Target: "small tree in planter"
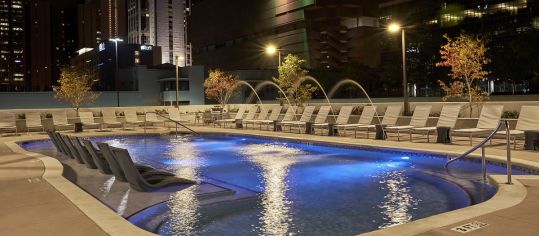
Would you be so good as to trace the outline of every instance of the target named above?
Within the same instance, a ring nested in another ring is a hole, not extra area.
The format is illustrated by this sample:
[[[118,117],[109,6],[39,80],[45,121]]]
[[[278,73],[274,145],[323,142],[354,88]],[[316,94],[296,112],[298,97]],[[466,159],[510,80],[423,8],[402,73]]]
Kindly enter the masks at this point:
[[[489,72],[484,70],[483,66],[487,65],[490,61],[486,54],[487,49],[485,45],[484,40],[472,35],[462,33],[460,36],[454,39],[444,35],[448,42],[442,46],[440,52],[442,61],[435,64],[438,67],[448,67],[452,70],[449,75],[453,81],[449,85],[442,81],[438,81],[441,87],[447,94],[443,98],[444,102],[451,98],[459,98],[467,101],[470,111],[471,118],[473,110],[473,105],[488,99],[488,93],[481,90],[477,82],[488,77]]]
[[[217,101],[224,110],[226,105],[227,105],[230,98],[239,95],[239,92],[235,89],[239,80],[239,77],[219,69],[210,70],[208,78],[204,82],[205,93],[207,98]]]
[[[306,76],[308,72],[300,67],[305,61],[293,54],[289,54],[284,58],[284,62],[278,68],[278,72],[279,74],[278,78],[273,78],[273,80],[286,94],[291,103],[297,105],[301,105],[312,97],[312,93],[313,93],[318,89],[310,84],[304,84],[298,86],[298,82]],[[283,94],[279,93],[281,102],[285,101]]]
[[[92,86],[94,82],[87,74],[68,67],[65,67],[61,69],[60,79],[58,81],[58,85],[53,87],[53,91],[55,92],[55,97],[57,100],[65,102],[70,104],[74,110],[78,113],[78,111],[82,105],[92,103],[98,98],[100,94],[92,91]]]

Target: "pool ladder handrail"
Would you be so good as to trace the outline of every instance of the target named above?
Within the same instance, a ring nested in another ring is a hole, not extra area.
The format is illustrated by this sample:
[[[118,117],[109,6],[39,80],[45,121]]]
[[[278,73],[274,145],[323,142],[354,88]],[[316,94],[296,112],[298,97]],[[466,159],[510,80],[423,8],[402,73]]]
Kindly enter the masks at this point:
[[[172,119],[156,112],[151,112],[151,111],[149,112],[145,112],[144,117],[144,135],[146,135],[146,114],[148,113],[152,113],[156,114],[156,115],[176,124],[175,128],[175,132],[176,138],[178,135],[178,125],[179,125],[188,130],[192,133],[197,135],[201,137],[200,133],[199,133],[195,131],[178,121]]]
[[[497,126],[491,134],[478,144],[466,152],[459,156],[453,159],[447,161],[444,166],[448,172],[448,166],[452,163],[467,156],[479,148],[481,148],[482,174],[483,181],[486,181],[487,177],[485,149],[485,146],[487,142],[491,141],[501,128],[505,126],[506,152],[507,180],[507,184],[512,184],[511,175],[512,177],[511,156],[510,137],[510,133],[509,122],[506,120],[500,120]]]

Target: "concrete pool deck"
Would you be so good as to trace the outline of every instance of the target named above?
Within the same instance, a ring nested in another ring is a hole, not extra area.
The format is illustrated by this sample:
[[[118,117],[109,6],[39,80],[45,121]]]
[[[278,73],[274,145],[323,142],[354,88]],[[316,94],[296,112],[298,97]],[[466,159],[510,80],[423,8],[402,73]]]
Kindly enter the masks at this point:
[[[28,140],[49,139],[43,133],[17,136],[0,137],[0,185],[2,189],[0,196],[0,205],[3,210],[0,216],[0,235],[152,235],[132,225],[93,197],[62,177],[62,167],[56,159],[40,154],[27,152],[14,143]],[[539,226],[533,223],[539,219],[539,178],[535,176],[514,176],[514,185],[501,184],[497,195],[487,202],[470,207],[415,221],[407,224],[369,233],[371,235],[462,235],[450,229],[456,226],[473,221],[478,221],[489,224],[487,227],[467,233],[465,235],[537,235]],[[459,154],[470,149],[469,145],[454,145],[428,144],[423,142],[413,143],[406,141],[399,142],[390,140],[386,141],[309,135],[250,130],[226,129],[194,126],[195,131],[258,135],[282,138],[291,138],[305,141],[330,142],[335,144],[372,146],[427,151],[442,153]],[[513,151],[513,163],[539,171],[539,152]],[[140,134],[143,130],[131,131],[118,130],[113,133],[107,132],[84,132],[79,136],[91,136]],[[493,160],[504,161],[505,150],[495,146],[487,149],[487,156]],[[150,129],[150,133],[164,133],[169,129]],[[505,176],[493,176],[492,178],[503,183]]]

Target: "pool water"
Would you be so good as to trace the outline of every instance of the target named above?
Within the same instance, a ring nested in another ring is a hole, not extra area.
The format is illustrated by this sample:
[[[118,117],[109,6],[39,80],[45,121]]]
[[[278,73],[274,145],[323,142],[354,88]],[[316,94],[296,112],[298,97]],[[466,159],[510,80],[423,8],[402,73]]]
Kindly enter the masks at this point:
[[[495,188],[480,181],[481,166],[479,162],[468,160],[458,161],[451,165],[451,176],[443,168],[446,156],[398,150],[350,147],[247,136],[207,134],[201,137],[184,136],[177,139],[169,136],[133,136],[92,138],[92,141],[104,141],[114,146],[128,149],[135,161],[171,171],[182,177],[201,180],[216,180],[255,192],[255,197],[238,200],[202,205],[194,192],[195,186],[175,193],[169,201],[132,216],[130,220],[139,226],[163,235],[353,235],[406,223],[418,219],[461,208],[487,200],[495,193]],[[488,173],[505,173],[505,167],[488,165]],[[517,169],[514,174],[525,174]]]

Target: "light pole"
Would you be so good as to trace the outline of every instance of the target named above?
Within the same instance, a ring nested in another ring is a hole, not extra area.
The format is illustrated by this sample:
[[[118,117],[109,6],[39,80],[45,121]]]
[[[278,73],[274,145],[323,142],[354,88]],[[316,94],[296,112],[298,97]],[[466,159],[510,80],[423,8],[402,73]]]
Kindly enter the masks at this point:
[[[268,45],[265,50],[268,55],[274,55],[276,52],[278,56],[278,66],[282,65],[281,64],[281,50],[276,47],[273,45]]]
[[[403,91],[404,109],[404,113],[405,115],[409,115],[410,113],[408,87],[406,68],[406,54],[405,35],[405,31],[403,27],[402,27],[397,23],[393,23],[388,26],[388,30],[391,32],[401,32],[402,44],[402,81]]]
[[[118,61],[118,42],[122,42],[123,40],[120,38],[112,38],[108,40],[115,42],[115,83],[117,99],[117,107],[120,107],[119,88],[119,84]]]
[[[176,56],[176,102],[175,107],[178,108],[179,106],[179,63],[180,59],[182,59],[184,58],[180,56]]]

